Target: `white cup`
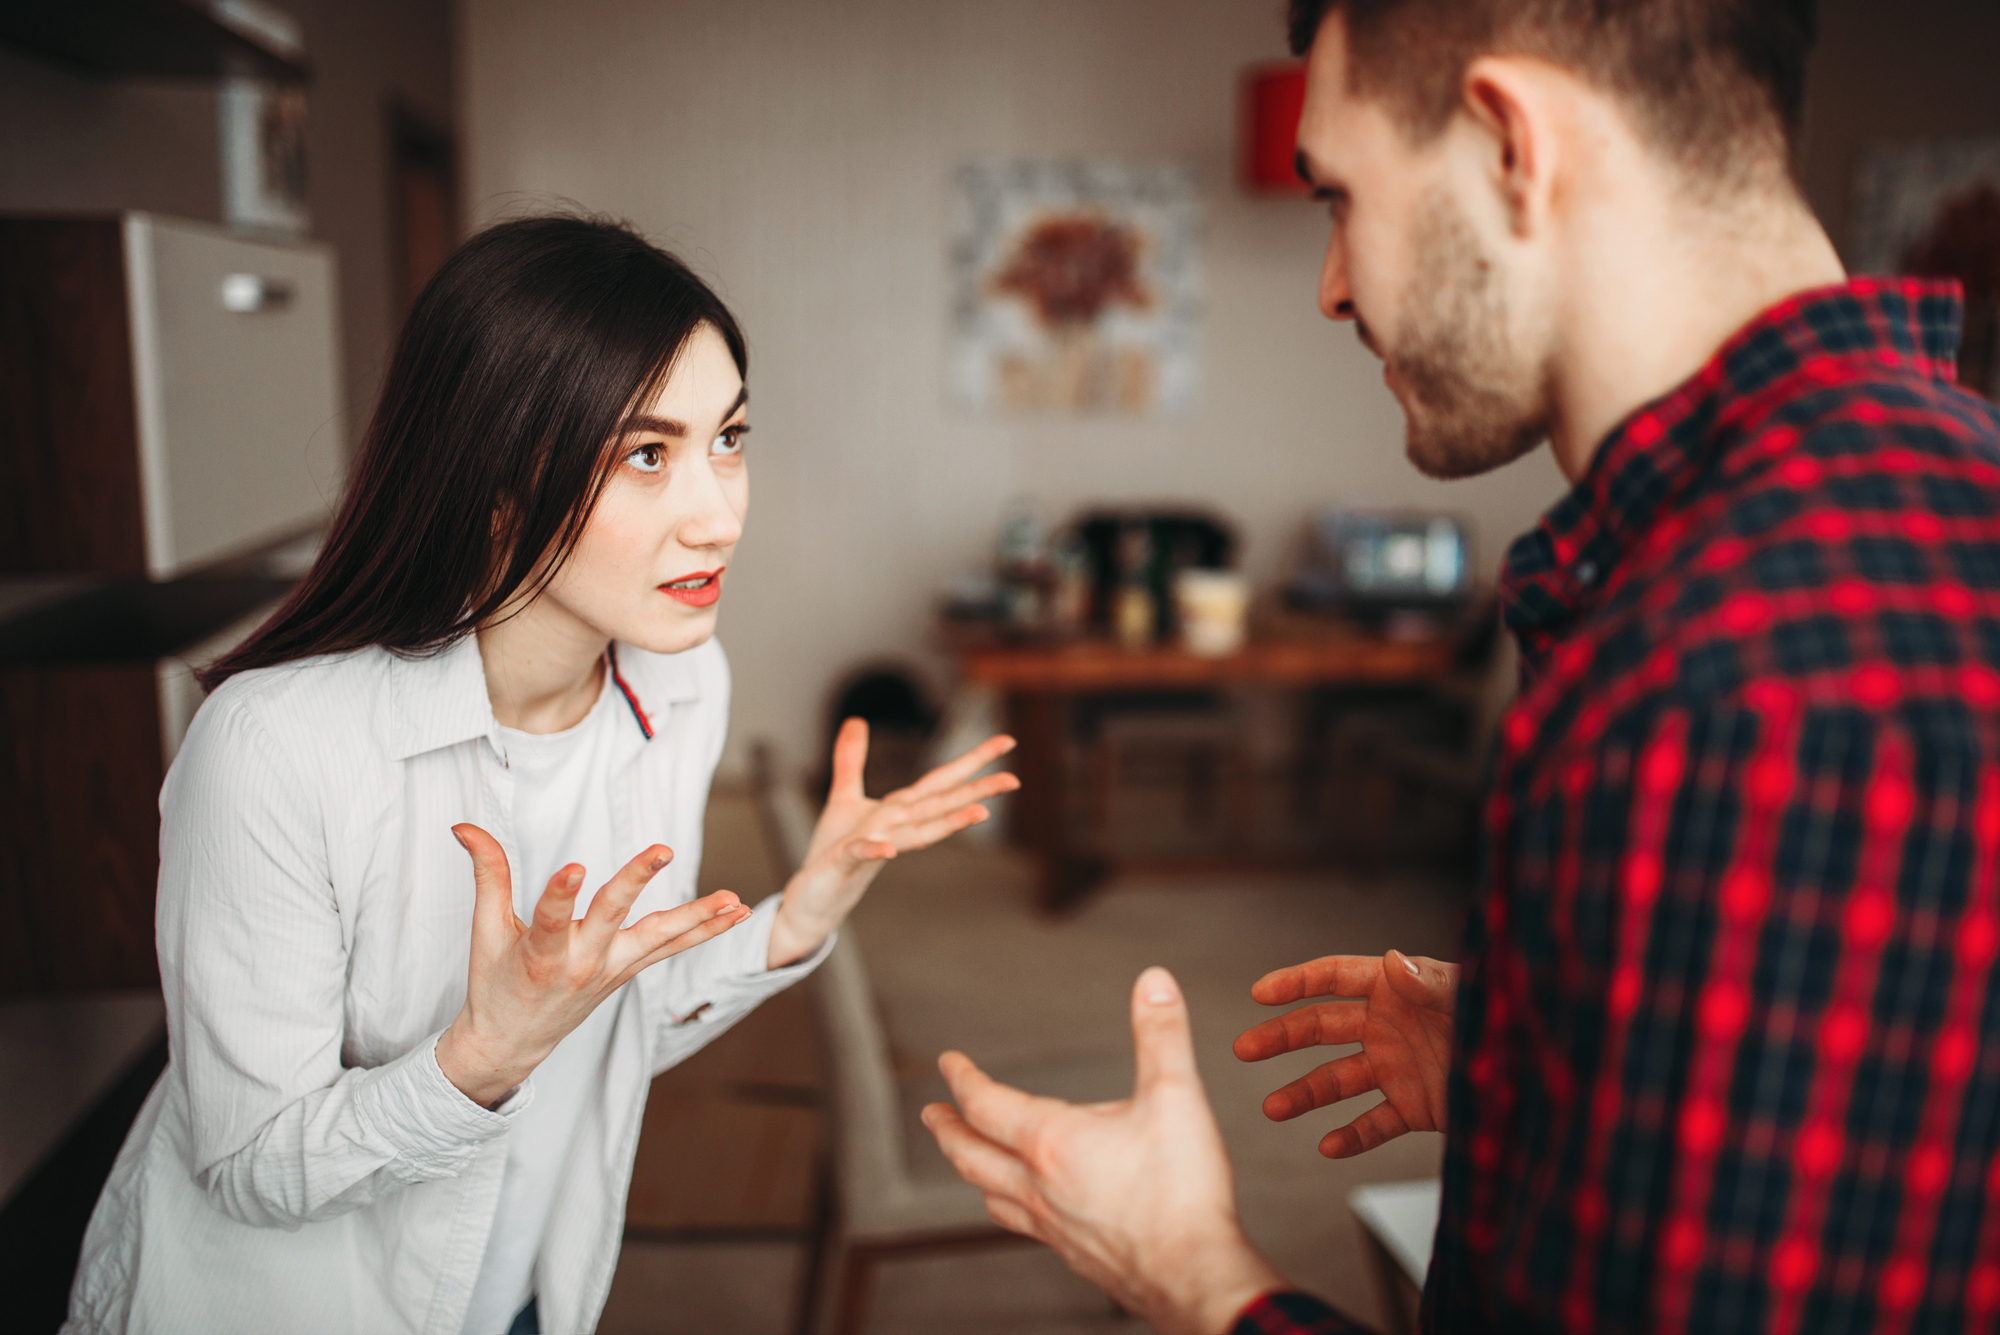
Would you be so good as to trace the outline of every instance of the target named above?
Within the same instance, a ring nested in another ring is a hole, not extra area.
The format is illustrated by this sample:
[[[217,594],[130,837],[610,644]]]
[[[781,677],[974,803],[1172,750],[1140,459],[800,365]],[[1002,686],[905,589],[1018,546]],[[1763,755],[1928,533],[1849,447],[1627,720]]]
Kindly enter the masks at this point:
[[[1242,574],[1231,571],[1191,569],[1178,572],[1174,581],[1174,593],[1183,647],[1190,653],[1205,657],[1226,657],[1242,650],[1246,639],[1249,602],[1248,582]]]

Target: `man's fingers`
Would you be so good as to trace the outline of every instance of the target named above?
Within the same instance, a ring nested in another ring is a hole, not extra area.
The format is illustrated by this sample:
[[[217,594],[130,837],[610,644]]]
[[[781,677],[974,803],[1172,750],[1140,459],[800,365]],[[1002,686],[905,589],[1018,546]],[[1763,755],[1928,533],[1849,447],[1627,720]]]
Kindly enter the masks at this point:
[[[1130,1002],[1136,1054],[1135,1100],[1168,1082],[1199,1082],[1192,1042],[1188,1010],[1175,978],[1166,969],[1156,966],[1144,970],[1135,983]]]
[[[1391,1104],[1385,1101],[1365,1111],[1346,1126],[1335,1129],[1322,1138],[1318,1149],[1323,1156],[1337,1159],[1358,1155],[1410,1131],[1407,1123]]]
[[[990,1217],[1003,1228],[1021,1235],[1042,1240],[1031,1213],[1018,1202],[993,1192],[984,1194],[983,1200]]]
[[[1262,1105],[1265,1116],[1274,1121],[1288,1120],[1313,1109],[1327,1106],[1377,1088],[1379,1083],[1370,1061],[1365,1053],[1356,1053],[1325,1064],[1267,1096]]]
[[[1374,956],[1329,956],[1268,973],[1251,986],[1252,998],[1263,1005],[1284,1005],[1307,997],[1326,996],[1363,998],[1381,976],[1382,959]]]
[[[909,788],[911,793],[927,796],[944,790],[965,781],[989,764],[1014,749],[1016,743],[1012,737],[1003,734],[992,737],[955,759],[929,772]]]
[[[1409,957],[1393,949],[1384,956],[1383,970],[1392,990],[1405,1001],[1417,1006],[1450,1014],[1454,1009],[1458,966],[1426,957]]]
[[[753,916],[750,909],[741,903],[733,891],[719,891],[688,904],[648,914],[618,933],[613,945],[615,971],[634,973],[722,934]]]
[[[1342,1000],[1303,1007],[1260,1023],[1238,1036],[1233,1043],[1233,1053],[1242,1061],[1257,1061],[1310,1047],[1361,1042],[1367,1011],[1367,1002]]]
[[[461,823],[451,827],[454,836],[471,858],[475,880],[475,921],[489,930],[503,926],[511,926],[515,921],[511,887],[511,873],[504,850],[494,837],[473,823]]]
[[[1026,1137],[1063,1104],[1053,1100],[1039,1098],[993,1080],[962,1053],[950,1050],[939,1057],[939,1067],[966,1123],[1001,1147],[1016,1152]]]
[[[605,942],[623,926],[632,906],[652,878],[672,861],[673,851],[664,845],[656,844],[645,850],[631,860],[598,890],[585,914],[585,933],[599,942]]]
[[[996,1193],[1015,1199],[1023,1198],[1034,1190],[1031,1175],[1024,1162],[1015,1154],[977,1131],[950,1104],[934,1103],[922,1109],[921,1119],[954,1169],[966,1181],[989,1195]]]
[[[831,793],[864,797],[864,778],[870,730],[866,721],[858,717],[850,717],[843,722],[834,742],[832,761]]]

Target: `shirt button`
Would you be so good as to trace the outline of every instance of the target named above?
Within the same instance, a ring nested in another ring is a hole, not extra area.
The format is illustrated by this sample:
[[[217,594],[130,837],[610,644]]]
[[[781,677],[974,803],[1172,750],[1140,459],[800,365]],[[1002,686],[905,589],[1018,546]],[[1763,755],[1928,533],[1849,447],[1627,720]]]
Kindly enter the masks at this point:
[[[1579,584],[1587,587],[1594,583],[1598,574],[1598,568],[1595,562],[1588,560],[1578,562],[1574,569],[1574,578]]]

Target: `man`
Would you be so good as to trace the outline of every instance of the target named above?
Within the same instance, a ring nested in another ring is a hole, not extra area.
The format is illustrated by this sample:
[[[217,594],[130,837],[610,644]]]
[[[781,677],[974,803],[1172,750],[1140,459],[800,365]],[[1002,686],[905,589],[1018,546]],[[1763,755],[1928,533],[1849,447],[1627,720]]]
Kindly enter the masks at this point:
[[[1265,1111],[1280,1119],[1379,1087],[1386,1100],[1327,1138],[1323,1153],[1355,1154],[1407,1129],[1447,1127],[1443,1207],[1422,1313],[1425,1330],[1783,1332],[1988,1329],[2000,1313],[2000,993],[1993,968],[2000,933],[2000,414],[1951,386],[1959,309],[1948,285],[1847,279],[1788,172],[1814,12],[1799,0],[1292,0],[1293,49],[1310,52],[1299,164],[1333,213],[1319,302],[1329,318],[1354,320],[1408,416],[1408,455],[1434,476],[1473,476],[1547,441],[1576,488],[1509,552],[1502,605],[1523,652],[1522,692],[1503,720],[1488,805],[1483,885],[1466,933],[1463,978],[1433,961],[1334,957],[1270,975],[1253,992],[1265,1004],[1335,996],[1240,1037],[1239,1057],[1359,1041],[1362,1049],[1275,1093]],[[1205,1335],[1360,1329],[1285,1283],[1245,1241],[1173,979],[1152,969],[1133,994],[1139,1080],[1132,1101],[1080,1109],[997,1086],[958,1053],[941,1060],[961,1110],[932,1104],[926,1122],[1002,1224],[1041,1239],[1160,1330]]]

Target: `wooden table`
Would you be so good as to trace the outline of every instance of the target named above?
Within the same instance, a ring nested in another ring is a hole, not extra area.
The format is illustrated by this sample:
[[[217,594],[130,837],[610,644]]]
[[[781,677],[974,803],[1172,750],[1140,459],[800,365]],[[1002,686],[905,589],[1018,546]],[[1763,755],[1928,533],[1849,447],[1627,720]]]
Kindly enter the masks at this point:
[[[1009,729],[1019,742],[1013,766],[1023,785],[1013,802],[1013,837],[1036,854],[1041,864],[1040,901],[1052,911],[1073,905],[1110,871],[1106,860],[1078,847],[1070,829],[1067,756],[1073,703],[1080,697],[1107,692],[1185,691],[1251,685],[1285,688],[1442,685],[1451,679],[1466,635],[1456,628],[1432,638],[1405,642],[1388,640],[1341,621],[1295,616],[1266,617],[1241,652],[1226,658],[1201,658],[1170,644],[1134,651],[1097,638],[1055,643],[1007,643],[961,640],[955,649],[962,679],[1000,691],[1005,696]]]

